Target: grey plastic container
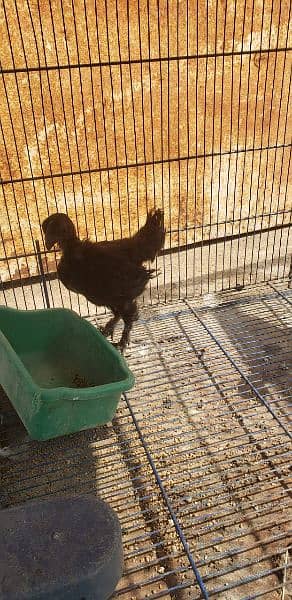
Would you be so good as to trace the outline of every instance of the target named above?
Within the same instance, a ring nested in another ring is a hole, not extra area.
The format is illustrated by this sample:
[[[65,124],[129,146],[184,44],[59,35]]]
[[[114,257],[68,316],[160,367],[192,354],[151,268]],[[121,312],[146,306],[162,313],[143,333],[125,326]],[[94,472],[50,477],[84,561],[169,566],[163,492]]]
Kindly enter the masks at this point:
[[[18,507],[0,510],[0,600],[106,600],[111,596],[122,574],[123,560],[121,530],[118,518],[108,504],[101,500],[90,496],[77,496],[71,497],[29,502]]]

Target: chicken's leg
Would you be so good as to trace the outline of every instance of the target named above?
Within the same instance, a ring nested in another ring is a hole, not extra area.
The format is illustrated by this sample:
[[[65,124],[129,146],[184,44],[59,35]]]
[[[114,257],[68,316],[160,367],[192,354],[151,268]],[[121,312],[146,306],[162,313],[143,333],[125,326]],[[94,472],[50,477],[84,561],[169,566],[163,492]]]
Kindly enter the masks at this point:
[[[115,314],[107,323],[105,326],[106,327],[101,327],[100,329],[102,333],[105,337],[113,337],[114,330],[117,324],[120,319],[121,318],[119,314]]]
[[[124,311],[122,317],[124,321],[124,327],[122,335],[120,340],[117,345],[123,354],[125,348],[129,342],[129,337],[133,324],[138,318],[138,310],[136,302],[134,302],[126,306]]]

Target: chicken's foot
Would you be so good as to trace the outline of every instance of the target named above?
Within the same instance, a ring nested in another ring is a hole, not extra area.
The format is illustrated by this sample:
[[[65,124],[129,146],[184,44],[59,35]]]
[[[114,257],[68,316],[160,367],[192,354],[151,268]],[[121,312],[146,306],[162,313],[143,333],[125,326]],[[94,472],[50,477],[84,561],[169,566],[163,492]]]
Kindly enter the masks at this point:
[[[114,330],[117,324],[120,319],[120,316],[118,315],[113,316],[104,327],[100,327],[100,330],[102,334],[106,337],[110,337],[113,338],[113,336]]]

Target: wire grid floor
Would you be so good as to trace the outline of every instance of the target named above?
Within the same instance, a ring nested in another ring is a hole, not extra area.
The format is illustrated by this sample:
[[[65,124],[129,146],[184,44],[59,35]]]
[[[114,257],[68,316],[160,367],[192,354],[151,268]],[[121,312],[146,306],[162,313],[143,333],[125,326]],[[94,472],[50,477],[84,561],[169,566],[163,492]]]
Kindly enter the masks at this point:
[[[0,458],[2,481],[1,499],[4,506],[10,506],[35,498],[74,493],[94,492],[107,500],[118,513],[123,531],[125,571],[113,597],[124,599],[160,598],[195,599],[212,597],[227,600],[263,598],[271,600],[291,597],[291,436],[289,432],[292,382],[292,292],[284,281],[234,292],[208,295],[200,299],[151,308],[136,325],[126,358],[136,377],[136,386],[121,400],[114,423],[104,427],[41,444],[30,441],[16,444],[17,435],[22,436],[21,425],[14,422],[7,429],[2,427],[1,444],[16,443],[11,459]]]

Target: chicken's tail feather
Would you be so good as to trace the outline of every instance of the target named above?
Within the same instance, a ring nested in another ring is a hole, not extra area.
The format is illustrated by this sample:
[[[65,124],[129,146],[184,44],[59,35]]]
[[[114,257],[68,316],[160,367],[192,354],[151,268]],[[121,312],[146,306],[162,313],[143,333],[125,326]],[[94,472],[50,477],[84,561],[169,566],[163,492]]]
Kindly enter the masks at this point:
[[[151,261],[152,262],[163,247],[165,239],[164,214],[160,209],[154,209],[148,213],[146,223],[137,233],[134,237],[135,245],[137,249],[137,254],[139,255],[141,262]]]

